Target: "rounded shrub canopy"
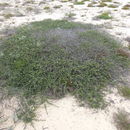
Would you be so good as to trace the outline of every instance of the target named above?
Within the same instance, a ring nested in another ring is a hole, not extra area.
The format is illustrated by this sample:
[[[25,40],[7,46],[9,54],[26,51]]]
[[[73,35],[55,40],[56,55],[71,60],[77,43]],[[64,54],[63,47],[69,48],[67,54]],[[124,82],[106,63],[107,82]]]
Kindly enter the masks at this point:
[[[3,68],[0,70],[1,80],[5,81],[4,87],[13,88],[13,90],[18,90],[19,92],[23,92],[23,96],[27,98],[34,96],[40,95],[46,98],[58,98],[70,93],[75,96],[82,101],[87,102],[90,106],[95,108],[104,106],[103,95],[103,91],[106,86],[107,85],[119,78],[119,76],[126,67],[127,67],[128,59],[118,54],[117,51],[120,47],[120,44],[112,38],[108,34],[101,31],[95,26],[91,25],[87,25],[78,23],[68,22],[64,20],[58,20],[54,21],[50,20],[46,20],[44,21],[31,23],[30,25],[18,28],[15,34],[14,34],[7,39],[3,41],[0,59],[1,61],[0,66]]]

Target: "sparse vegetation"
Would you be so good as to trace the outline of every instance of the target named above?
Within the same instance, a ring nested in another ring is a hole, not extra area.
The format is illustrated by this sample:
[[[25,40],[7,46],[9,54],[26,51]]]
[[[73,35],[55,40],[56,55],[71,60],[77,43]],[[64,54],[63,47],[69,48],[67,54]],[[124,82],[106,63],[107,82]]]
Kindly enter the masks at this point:
[[[112,3],[119,4],[120,4],[120,3],[116,1]]]
[[[6,7],[10,5],[7,3],[0,3],[0,7]]]
[[[130,130],[130,116],[129,118],[130,114],[126,113],[128,112],[122,111],[120,111],[114,115],[114,120],[118,130]]]
[[[49,6],[45,6],[44,8],[45,10],[49,10],[51,8]]]
[[[62,2],[68,2],[72,0],[70,0],[62,0]]]
[[[66,16],[68,18],[73,18],[76,14],[69,12],[71,13],[67,13]]]
[[[107,4],[103,2],[99,2],[101,3],[97,6],[99,7],[103,7],[107,6]]]
[[[27,7],[26,10],[28,11],[32,11],[34,9],[31,7]]]
[[[87,103],[90,107],[95,108],[103,108],[105,104],[103,97],[103,93],[106,85],[110,84],[114,80],[116,80],[123,69],[127,69],[128,65],[128,58],[117,54],[117,49],[121,47],[118,42],[117,42],[107,34],[103,32],[98,31],[98,28],[92,25],[86,25],[78,23],[69,22],[65,20],[57,20],[55,21],[49,20],[39,22],[35,22],[27,26],[22,27],[17,29],[16,33],[8,38],[2,42],[0,56],[0,80],[4,82],[2,86],[6,88],[20,99],[22,108],[18,109],[18,118],[23,120],[26,123],[30,123],[35,117],[35,112],[37,105],[46,101],[51,98],[60,98],[64,96],[69,93],[75,96],[80,101]],[[25,100],[22,100],[24,96]]]
[[[53,8],[57,9],[62,7],[62,5],[57,5],[53,7]]]
[[[99,19],[103,19],[107,20],[108,19],[112,19],[112,17],[109,12],[105,12],[98,16]]]
[[[18,109],[17,111],[17,115],[18,119],[23,121],[23,122],[27,124],[27,123],[31,123],[32,121],[36,119],[35,109],[33,105],[33,108],[30,107],[32,107],[30,104],[30,106],[26,104],[26,106],[24,102],[24,104],[21,105],[23,105],[22,108]]]
[[[112,0],[102,0],[102,2],[112,2]]]
[[[122,8],[122,9],[127,10],[129,10],[130,8],[130,4],[126,4],[128,5],[124,5]]]
[[[126,86],[119,88],[119,91],[121,95],[127,98],[130,98],[130,88]]]
[[[24,5],[27,4],[34,4],[34,0],[26,0],[24,3]]]
[[[5,17],[3,18],[8,19],[14,16],[14,15],[10,13],[7,13],[2,15]]]
[[[109,8],[117,8],[119,6],[112,4],[108,5]]]
[[[84,1],[77,1],[73,4],[78,5],[83,5],[84,3]]]
[[[74,8],[74,5],[68,5],[72,8]]]
[[[130,37],[128,37],[125,39],[129,44],[130,42]]]

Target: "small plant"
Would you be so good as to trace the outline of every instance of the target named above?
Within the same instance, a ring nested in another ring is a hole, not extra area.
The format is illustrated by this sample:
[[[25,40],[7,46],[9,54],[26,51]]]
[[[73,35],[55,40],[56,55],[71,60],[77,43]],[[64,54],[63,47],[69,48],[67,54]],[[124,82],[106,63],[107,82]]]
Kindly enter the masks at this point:
[[[112,0],[100,0],[103,2],[112,2]]]
[[[109,8],[117,8],[119,6],[112,4],[108,5]]]
[[[45,10],[49,10],[51,8],[49,6],[45,6],[44,8]]]
[[[78,5],[83,5],[84,3],[84,1],[77,1],[73,4]]]
[[[99,7],[103,7],[107,6],[107,4],[103,2],[99,2],[101,3],[97,6]]]
[[[125,97],[128,98],[130,98],[130,88],[126,86],[122,87],[119,89],[120,94]]]
[[[74,5],[68,5],[72,8],[74,8]]]
[[[24,3],[24,5],[29,4],[33,4],[35,2],[32,0],[26,0]]]
[[[45,5],[43,9],[46,11],[44,12],[49,12],[47,13],[52,12],[52,8],[48,5],[46,7]]]
[[[19,120],[22,120],[25,124],[30,123],[34,120],[35,120],[36,116],[35,111],[33,110],[31,109],[33,108],[29,109],[30,108],[28,105],[28,107],[23,109],[19,109],[19,112],[17,112],[17,116]]]
[[[3,18],[8,19],[14,16],[14,15],[10,13],[7,13],[2,15],[5,17]]]
[[[62,0],[62,2],[68,2],[72,0],[70,0]]]
[[[130,4],[127,4],[123,6],[122,9],[125,10],[129,10],[130,8]]]
[[[112,19],[112,17],[109,12],[105,12],[98,16],[99,19],[103,19],[107,20],[108,19]]]
[[[0,7],[6,7],[10,5],[7,3],[0,3]]]
[[[53,8],[57,9],[62,7],[62,5],[57,5],[53,7]]]
[[[128,116],[130,116],[127,112],[123,111],[120,111],[114,115],[114,120],[118,130],[130,130],[130,117]]]
[[[28,11],[32,11],[34,9],[31,7],[27,7],[26,10]]]
[[[77,14],[72,13],[68,13],[65,15],[69,18],[71,18],[75,16]]]
[[[119,4],[120,4],[120,3],[116,1],[112,3]]]

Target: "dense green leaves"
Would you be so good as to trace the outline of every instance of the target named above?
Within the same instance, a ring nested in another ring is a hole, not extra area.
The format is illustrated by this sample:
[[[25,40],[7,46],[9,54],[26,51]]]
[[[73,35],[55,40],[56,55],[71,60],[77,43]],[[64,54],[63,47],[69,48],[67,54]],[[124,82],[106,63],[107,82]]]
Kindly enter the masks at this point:
[[[84,25],[77,23],[73,23],[62,20],[50,21],[52,20],[44,20],[46,21],[32,23],[31,25],[18,29],[17,33],[13,35],[6,40],[2,46],[1,57],[1,78],[6,80],[5,86],[9,86],[11,88],[15,88],[20,91],[23,91],[23,95],[28,99],[39,94],[43,96],[51,98],[54,97],[61,97],[68,93],[70,93],[74,95],[81,100],[88,103],[92,107],[96,108],[104,106],[103,95],[103,90],[105,86],[109,84],[120,75],[121,70],[127,66],[127,58],[122,57],[116,54],[116,50],[121,46],[108,35],[99,31],[94,26],[90,25]]]

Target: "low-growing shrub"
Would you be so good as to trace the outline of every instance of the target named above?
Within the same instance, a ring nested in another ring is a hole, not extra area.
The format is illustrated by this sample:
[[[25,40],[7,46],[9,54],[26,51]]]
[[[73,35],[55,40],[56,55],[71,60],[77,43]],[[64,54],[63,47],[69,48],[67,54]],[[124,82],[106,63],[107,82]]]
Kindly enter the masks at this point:
[[[44,8],[45,10],[49,10],[51,8],[49,6],[45,6]]]
[[[130,8],[130,4],[127,4],[123,6],[122,9],[125,10],[129,10]]]
[[[73,18],[76,14],[69,12],[71,13],[67,13],[66,16],[68,18]]]
[[[45,102],[49,98],[59,98],[65,96],[68,92],[76,97],[81,101],[86,102],[90,106],[94,108],[101,108],[104,106],[103,93],[105,86],[111,83],[116,80],[125,68],[127,68],[128,59],[118,54],[116,50],[120,48],[120,44],[107,34],[98,30],[98,28],[92,25],[86,25],[78,23],[68,22],[64,20],[57,20],[55,21],[49,20],[39,22],[35,22],[27,26],[17,29],[16,33],[6,39],[2,42],[0,56],[0,74],[1,80],[5,81],[2,87],[5,87],[13,91],[16,95],[20,95],[26,99],[29,105],[35,105],[37,97],[43,97]],[[29,109],[31,114],[30,117],[24,115],[25,111],[20,112],[18,117],[26,122],[32,121],[29,119],[36,115]]]
[[[10,13],[7,13],[2,15],[5,17],[3,18],[8,19],[14,16],[14,15]]]
[[[62,5],[55,5],[53,8],[57,9],[62,7]]]
[[[117,8],[119,6],[117,5],[111,4],[107,6],[110,8]]]
[[[83,5],[84,3],[84,1],[77,1],[73,4],[78,5]]]
[[[112,19],[112,17],[109,12],[105,12],[98,16],[99,19],[103,19],[107,20],[108,19]]]
[[[130,98],[130,88],[126,86],[119,88],[119,91],[121,95],[127,98]]]
[[[99,7],[103,7],[107,6],[107,4],[103,2],[100,2],[98,6]]]

